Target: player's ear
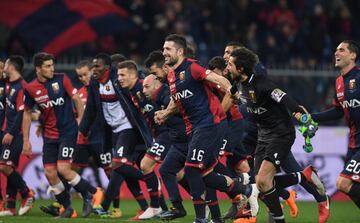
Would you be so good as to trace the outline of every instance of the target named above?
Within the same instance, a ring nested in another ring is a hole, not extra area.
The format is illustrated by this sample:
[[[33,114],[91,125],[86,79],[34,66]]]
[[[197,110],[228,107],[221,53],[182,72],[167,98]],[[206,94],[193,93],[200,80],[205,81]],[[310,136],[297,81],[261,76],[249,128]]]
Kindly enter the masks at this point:
[[[36,65],[35,69],[37,75],[39,73],[41,68],[37,66]]]
[[[179,48],[178,51],[181,55],[185,55],[185,51],[184,48]]]
[[[241,73],[245,70],[243,69],[245,68],[241,67],[237,69],[239,73]]]
[[[354,60],[356,60],[356,56],[357,56],[355,52],[351,52],[351,59]],[[355,61],[355,62],[356,62],[357,61]]]

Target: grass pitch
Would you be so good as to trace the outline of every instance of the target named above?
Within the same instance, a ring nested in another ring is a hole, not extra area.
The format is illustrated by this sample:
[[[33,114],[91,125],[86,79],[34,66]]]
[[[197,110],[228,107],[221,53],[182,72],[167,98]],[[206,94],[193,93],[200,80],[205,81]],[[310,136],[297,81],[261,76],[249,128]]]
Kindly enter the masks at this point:
[[[123,217],[118,219],[101,219],[97,216],[92,214],[89,218],[64,219],[64,220],[55,219],[48,215],[43,214],[39,208],[40,205],[46,205],[51,202],[48,200],[36,200],[34,207],[29,214],[25,216],[5,217],[0,217],[0,223],[41,223],[56,222],[60,223],[64,222],[95,223],[108,222],[106,223],[117,222],[137,222],[126,220],[130,217],[134,216],[138,207],[135,201],[129,200],[125,200],[121,201],[121,209],[123,213]],[[360,210],[351,202],[331,202],[331,215],[329,223],[360,223]],[[316,223],[318,222],[317,204],[314,202],[298,202],[299,214],[296,219],[292,219],[289,213],[289,208],[284,204],[284,211],[287,222],[293,222]],[[188,213],[186,217],[172,221],[175,223],[192,223],[194,219],[194,214],[192,205],[190,201],[185,201],[184,204]],[[267,216],[265,207],[260,201],[261,205],[260,213],[257,219],[258,223],[266,222]],[[73,199],[73,206],[77,210],[79,217],[81,214],[82,201],[78,199]],[[220,205],[223,212],[225,212],[230,205],[229,201],[221,201]],[[154,220],[150,220],[142,221],[147,223],[162,222],[155,218]]]

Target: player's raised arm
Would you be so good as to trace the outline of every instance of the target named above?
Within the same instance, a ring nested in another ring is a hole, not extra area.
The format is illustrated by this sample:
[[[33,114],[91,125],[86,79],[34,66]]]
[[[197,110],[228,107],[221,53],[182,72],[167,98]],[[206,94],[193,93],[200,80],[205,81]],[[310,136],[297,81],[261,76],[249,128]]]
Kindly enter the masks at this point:
[[[231,86],[230,82],[226,78],[219,75],[210,70],[206,70],[207,77],[204,79],[219,86],[220,90],[226,93],[230,91]]]

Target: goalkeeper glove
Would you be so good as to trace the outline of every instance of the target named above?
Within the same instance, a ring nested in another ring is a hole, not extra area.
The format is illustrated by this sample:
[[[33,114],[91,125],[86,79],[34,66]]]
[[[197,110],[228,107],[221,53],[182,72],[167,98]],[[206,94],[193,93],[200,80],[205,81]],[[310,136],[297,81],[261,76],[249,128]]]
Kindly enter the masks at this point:
[[[299,121],[304,125],[300,126],[299,130],[304,137],[308,137],[310,138],[314,137],[316,132],[318,129],[318,124],[312,119],[310,115],[306,114],[302,114],[299,120]]]

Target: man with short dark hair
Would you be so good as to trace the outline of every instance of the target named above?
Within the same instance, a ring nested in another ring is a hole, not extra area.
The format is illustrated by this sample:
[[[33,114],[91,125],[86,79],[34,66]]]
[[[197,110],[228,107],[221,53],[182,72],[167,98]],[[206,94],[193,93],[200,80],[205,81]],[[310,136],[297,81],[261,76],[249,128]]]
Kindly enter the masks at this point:
[[[143,116],[152,133],[154,140],[153,145],[147,149],[146,153],[141,160],[140,167],[144,176],[144,180],[146,183],[151,198],[150,207],[138,218],[143,219],[149,219],[160,214],[162,210],[159,206],[159,201],[160,191],[158,189],[159,185],[159,181],[154,171],[156,163],[161,163],[165,157],[170,146],[169,136],[167,128],[163,126],[160,126],[154,123],[154,112],[162,108],[154,103],[143,94],[143,79],[139,79],[137,66],[134,61],[127,60],[118,64],[118,80],[121,87],[128,90],[135,107],[136,107]]]
[[[340,70],[340,74],[336,80],[335,88],[336,92],[336,96],[333,101],[333,106],[328,110],[318,113],[312,114],[313,120],[320,122],[338,119],[344,117],[350,129],[349,138],[348,151],[346,156],[344,169],[338,177],[336,184],[337,189],[347,194],[360,209],[360,137],[360,96],[358,88],[360,84],[360,69],[355,65],[360,56],[360,47],[358,43],[352,40],[343,40],[338,46],[334,54],[335,58],[335,67]]]
[[[108,186],[105,194],[105,198],[101,205],[95,208],[96,213],[105,217],[109,216],[108,209],[112,200],[117,194],[119,188],[125,178],[133,178],[137,180],[144,178],[140,170],[133,166],[136,145],[145,143],[146,147],[152,145],[152,139],[151,134],[144,120],[134,106],[127,91],[121,88],[117,80],[117,69],[111,66],[111,59],[109,55],[101,53],[94,57],[92,65],[93,69],[93,77],[89,83],[87,105],[85,110],[84,117],[81,122],[79,130],[85,136],[89,136],[95,132],[90,130],[95,119],[100,119],[99,125],[96,131],[104,131],[109,127],[111,131],[111,139],[113,148],[112,161],[112,172]]]
[[[18,215],[24,215],[31,210],[34,200],[34,192],[29,189],[22,177],[17,171],[16,169],[18,165],[23,143],[21,125],[24,107],[23,97],[24,97],[23,89],[27,83],[22,78],[21,74],[24,64],[24,60],[21,56],[13,55],[6,60],[4,71],[8,77],[8,81],[2,93],[6,96],[5,114],[5,118],[2,129],[1,144],[0,171],[6,175],[7,179],[7,207],[4,211],[0,212],[0,216],[16,215],[16,208],[15,204],[17,191],[21,194],[22,201]]]
[[[185,133],[185,124],[180,114],[176,114],[168,119],[165,124],[168,128],[171,144],[171,146],[159,170],[161,176],[169,195],[169,198],[173,206],[168,211],[161,214],[160,218],[164,220],[171,220],[186,216],[186,211],[182,203],[182,199],[178,187],[178,183],[188,192],[190,192],[189,187],[182,170],[185,164],[188,148],[188,138]],[[145,61],[145,64],[149,71],[149,75],[144,79],[143,86],[143,90],[144,94],[160,107],[166,108],[170,101],[170,94],[166,76],[167,76],[165,65],[165,59],[161,51],[154,51],[149,54]]]
[[[281,176],[274,176],[289,153],[295,138],[295,132],[292,120],[287,110],[288,109],[294,113],[296,118],[299,120],[301,115],[307,115],[306,111],[284,92],[280,89],[264,75],[254,75],[254,69],[259,60],[256,54],[243,46],[232,52],[228,61],[227,69],[229,70],[236,83],[241,83],[240,99],[245,105],[247,110],[250,114],[251,119],[257,123],[258,129],[258,142],[255,154],[255,161],[256,183],[259,189],[262,193],[262,199],[268,207],[275,221],[281,223],[285,222],[284,216],[280,204],[277,189],[307,181],[313,184],[318,190],[320,194],[325,195],[325,188],[317,175],[315,170],[311,166],[306,168],[302,171]],[[306,124],[307,126],[311,120],[310,116]]]
[[[32,153],[31,144],[29,140],[29,136],[31,124],[31,109],[37,104],[44,118],[42,124],[44,129],[43,134],[44,141],[43,148],[43,160],[45,173],[50,185],[50,189],[54,194],[59,203],[63,205],[65,209],[59,218],[67,218],[76,217],[77,214],[71,205],[68,183],[83,196],[84,203],[82,216],[87,216],[91,213],[92,207],[92,196],[97,190],[70,168],[72,156],[76,147],[76,140],[78,132],[77,124],[80,122],[83,114],[84,106],[77,92],[77,89],[73,87],[69,78],[64,74],[54,74],[54,57],[50,54],[42,52],[34,55],[34,64],[37,78],[26,86],[24,92],[25,109],[22,122],[23,136],[23,154],[29,157]],[[73,102],[77,113],[77,119],[74,115]],[[62,182],[60,178],[62,176],[68,182]]]
[[[176,34],[172,34],[166,37],[163,47],[163,54],[165,58],[165,64],[171,68],[167,77],[169,83],[172,100],[167,108],[156,113],[156,122],[161,124],[170,116],[179,110],[183,117],[186,127],[186,133],[191,136],[185,167],[185,173],[188,181],[195,210],[196,217],[195,222],[200,223],[206,222],[205,217],[205,209],[206,203],[204,197],[207,186],[227,193],[232,198],[242,198],[242,200],[249,200],[251,204],[251,211],[252,215],[256,216],[258,211],[257,196],[257,189],[255,185],[242,185],[238,182],[233,180],[228,176],[216,173],[213,170],[217,163],[217,157],[224,137],[225,129],[227,126],[225,113],[217,97],[212,93],[212,89],[207,82],[211,82],[224,92],[229,92],[231,86],[227,79],[216,74],[211,71],[206,70],[193,60],[185,57],[186,49],[187,44],[185,38]]]
[[[5,64],[4,62],[0,57],[0,125],[2,126],[5,114],[5,105],[6,101],[5,92],[6,79],[3,70],[4,72],[4,68]],[[0,210],[1,212],[4,208],[4,200],[2,194],[1,178],[0,180]]]
[[[117,53],[116,54],[112,54],[111,56],[112,66],[117,67],[119,63],[125,61],[127,59],[123,54]]]

